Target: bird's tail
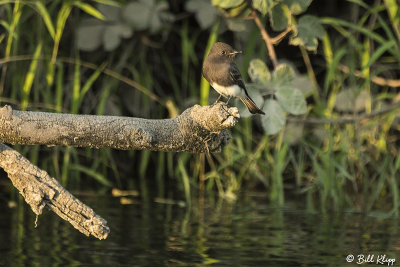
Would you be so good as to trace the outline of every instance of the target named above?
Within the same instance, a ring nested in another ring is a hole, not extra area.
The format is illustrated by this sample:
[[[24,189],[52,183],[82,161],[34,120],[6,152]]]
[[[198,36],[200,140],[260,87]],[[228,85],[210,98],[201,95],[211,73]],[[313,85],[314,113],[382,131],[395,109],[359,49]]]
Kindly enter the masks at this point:
[[[265,113],[260,109],[257,106],[252,99],[248,96],[244,97],[240,97],[240,99],[246,106],[250,112],[250,113],[255,114],[261,114],[265,115]]]

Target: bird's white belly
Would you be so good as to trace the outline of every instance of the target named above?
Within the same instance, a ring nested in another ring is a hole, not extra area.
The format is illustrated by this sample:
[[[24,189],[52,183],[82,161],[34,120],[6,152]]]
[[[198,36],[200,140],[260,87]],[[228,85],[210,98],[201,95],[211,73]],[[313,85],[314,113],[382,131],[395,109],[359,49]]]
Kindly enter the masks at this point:
[[[239,85],[234,85],[227,87],[219,85],[215,83],[214,82],[211,86],[220,94],[226,97],[243,97],[244,95],[243,89],[238,86]]]

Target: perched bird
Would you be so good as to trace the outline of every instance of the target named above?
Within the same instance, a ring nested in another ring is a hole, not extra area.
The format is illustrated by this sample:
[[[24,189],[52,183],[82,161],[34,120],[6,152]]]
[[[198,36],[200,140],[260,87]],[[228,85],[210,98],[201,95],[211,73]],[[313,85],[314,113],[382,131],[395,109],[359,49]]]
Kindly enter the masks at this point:
[[[252,114],[265,114],[254,102],[250,97],[247,91],[241,75],[234,61],[236,55],[243,52],[234,50],[230,45],[220,42],[215,42],[203,64],[202,73],[204,77],[210,84],[220,95],[216,102],[220,99],[221,95],[228,98],[227,104],[232,97],[237,97],[243,102]]]

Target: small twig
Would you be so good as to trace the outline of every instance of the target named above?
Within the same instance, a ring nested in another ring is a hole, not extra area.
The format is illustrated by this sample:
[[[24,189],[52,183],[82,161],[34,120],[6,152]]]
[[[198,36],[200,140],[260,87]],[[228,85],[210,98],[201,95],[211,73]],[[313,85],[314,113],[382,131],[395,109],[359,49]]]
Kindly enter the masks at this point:
[[[258,27],[265,42],[268,50],[269,55],[274,66],[275,69],[278,65],[278,63],[275,51],[273,45],[273,43],[270,37],[265,29],[263,24],[262,23],[255,10],[252,11],[252,16],[254,21]]]
[[[275,45],[279,44],[282,40],[288,33],[292,31],[293,27],[292,26],[288,26],[285,30],[276,36],[272,38],[271,39],[272,44]]]
[[[380,110],[377,110],[370,113],[364,113],[357,115],[352,116],[348,116],[336,119],[313,118],[307,118],[287,117],[288,121],[292,122],[310,124],[345,124],[357,122],[366,119],[368,119],[389,113],[400,107],[400,101],[392,104]]]

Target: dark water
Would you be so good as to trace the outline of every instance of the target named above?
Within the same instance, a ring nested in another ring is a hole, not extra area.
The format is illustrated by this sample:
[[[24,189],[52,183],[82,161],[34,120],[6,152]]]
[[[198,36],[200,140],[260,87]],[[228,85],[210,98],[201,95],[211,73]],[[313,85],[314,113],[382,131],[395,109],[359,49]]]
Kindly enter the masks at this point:
[[[39,218],[39,227],[34,228],[35,217],[25,203],[20,203],[14,208],[9,208],[6,196],[0,192],[0,207],[1,211],[0,230],[0,266],[206,266],[357,266],[358,255],[362,255],[376,266],[380,266],[383,256],[396,260],[395,265],[400,261],[400,241],[398,219],[382,219],[352,213],[312,214],[291,207],[279,208],[268,207],[264,198],[247,198],[230,204],[222,200],[216,202],[206,201],[204,210],[194,207],[190,209],[172,204],[162,204],[151,201],[145,204],[140,202],[130,205],[121,205],[118,198],[103,196],[88,196],[80,195],[79,198],[92,207],[107,220],[111,230],[110,236],[106,240],[100,241],[93,238],[87,238],[51,212],[47,212]],[[352,264],[345,262],[348,254],[356,256]]]

